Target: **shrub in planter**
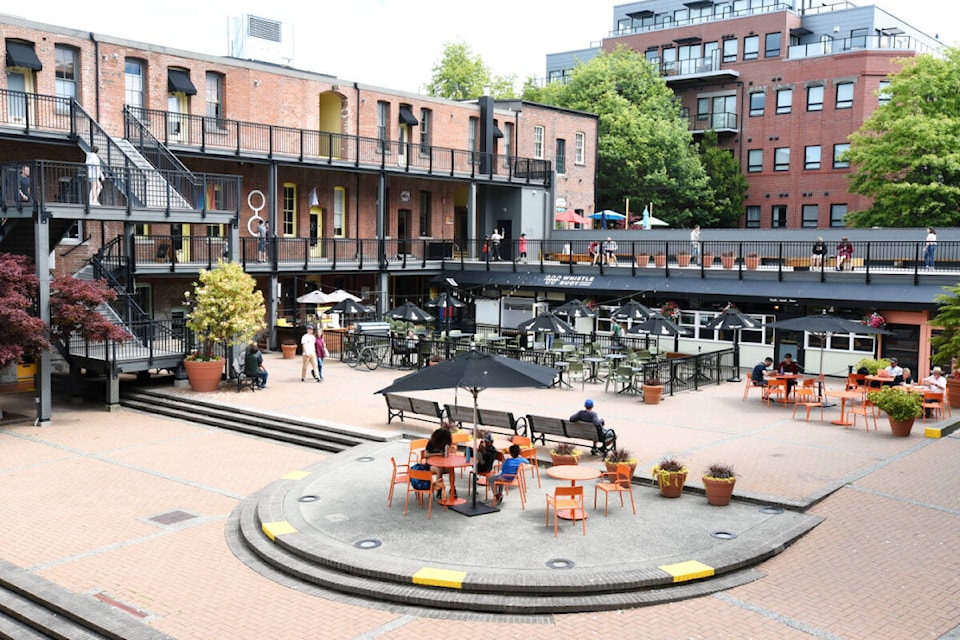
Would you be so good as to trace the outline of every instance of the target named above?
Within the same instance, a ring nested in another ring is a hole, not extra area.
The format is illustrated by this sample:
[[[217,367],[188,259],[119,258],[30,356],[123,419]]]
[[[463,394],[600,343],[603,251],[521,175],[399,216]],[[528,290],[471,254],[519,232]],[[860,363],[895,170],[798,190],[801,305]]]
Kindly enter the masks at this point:
[[[755,253],[749,253],[744,256],[744,263],[747,268],[753,270],[757,269],[760,264],[761,260],[759,254]]]
[[[877,375],[878,371],[887,367],[890,366],[890,361],[885,358],[879,359],[863,358],[854,365],[854,371],[859,371],[862,369],[866,369],[869,375]]]
[[[672,457],[663,457],[652,470],[653,479],[657,482],[661,495],[668,498],[675,498],[681,495],[688,472],[687,467],[677,459]]]
[[[559,443],[550,451],[553,465],[574,465],[579,464],[579,458],[582,452],[569,443]]]
[[[713,463],[707,467],[702,476],[702,479],[709,505],[724,506],[729,504],[736,480],[736,476],[732,465],[720,463]]]
[[[618,464],[627,464],[630,468],[630,474],[632,478],[638,462],[628,449],[620,448],[613,448],[608,454],[604,461],[608,472],[615,472]],[[624,484],[623,480],[620,484]]]
[[[732,251],[726,251],[721,254],[721,263],[724,269],[731,269],[735,266],[736,262],[736,253]]]
[[[890,386],[868,393],[868,399],[879,409],[887,413],[892,432],[895,436],[904,437],[909,435],[915,420],[923,415],[922,400],[920,395],[898,387]]]
[[[665,267],[667,260],[667,255],[662,251],[658,251],[654,256],[654,260],[655,266],[660,267]]]

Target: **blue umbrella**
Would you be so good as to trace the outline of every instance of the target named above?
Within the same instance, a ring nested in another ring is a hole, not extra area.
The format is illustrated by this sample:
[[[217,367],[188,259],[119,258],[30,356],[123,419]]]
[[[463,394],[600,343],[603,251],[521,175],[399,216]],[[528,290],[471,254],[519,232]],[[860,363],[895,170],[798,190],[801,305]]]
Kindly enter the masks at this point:
[[[622,221],[626,219],[626,215],[613,210],[605,210],[591,214],[589,217],[595,220],[601,220],[605,219],[609,221]]]

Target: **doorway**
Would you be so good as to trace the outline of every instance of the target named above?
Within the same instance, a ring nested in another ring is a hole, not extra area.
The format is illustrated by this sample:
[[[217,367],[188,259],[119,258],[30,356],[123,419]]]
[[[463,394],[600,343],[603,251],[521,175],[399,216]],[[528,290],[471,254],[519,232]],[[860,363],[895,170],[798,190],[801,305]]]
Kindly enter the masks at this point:
[[[184,113],[186,113],[186,94],[170,94],[168,97],[168,138],[173,141],[179,141],[182,139],[184,120]]]
[[[11,122],[18,124],[23,124],[26,122],[27,108],[27,78],[25,73],[12,70],[8,72],[7,88],[9,92],[18,92],[9,94],[8,103],[8,114]]]
[[[396,233],[397,237],[397,252],[400,257],[408,253],[408,246],[407,242],[410,236],[410,223],[412,215],[412,211],[408,209],[399,209],[397,213]]]
[[[318,207],[311,207],[309,213],[309,231],[310,257],[323,257],[322,229],[323,219],[323,210]]]

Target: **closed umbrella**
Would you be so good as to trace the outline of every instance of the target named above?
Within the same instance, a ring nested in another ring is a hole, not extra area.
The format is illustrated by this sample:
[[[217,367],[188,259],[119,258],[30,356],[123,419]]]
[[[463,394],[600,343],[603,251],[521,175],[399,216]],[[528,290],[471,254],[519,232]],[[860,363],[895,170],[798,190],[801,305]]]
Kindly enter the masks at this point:
[[[573,299],[553,309],[553,313],[559,315],[564,315],[569,318],[592,317],[596,317],[598,314],[579,299]]]
[[[734,382],[739,382],[740,360],[739,344],[740,330],[745,328],[752,329],[760,326],[759,322],[743,314],[732,305],[728,305],[720,314],[705,325],[707,329],[724,330],[734,330],[734,376],[727,381]]]
[[[557,369],[472,350],[397,379],[389,386],[375,393],[394,393],[447,388],[465,388],[472,394],[474,403],[473,445],[476,452],[477,438],[478,395],[483,389],[491,387],[550,387],[557,374]],[[470,516],[500,511],[496,508],[477,503],[476,472],[476,456],[474,456],[473,480],[471,484],[472,503],[454,506],[452,510]]]
[[[384,314],[387,318],[420,324],[432,321],[435,317],[430,314],[409,301],[405,301],[404,303]]]

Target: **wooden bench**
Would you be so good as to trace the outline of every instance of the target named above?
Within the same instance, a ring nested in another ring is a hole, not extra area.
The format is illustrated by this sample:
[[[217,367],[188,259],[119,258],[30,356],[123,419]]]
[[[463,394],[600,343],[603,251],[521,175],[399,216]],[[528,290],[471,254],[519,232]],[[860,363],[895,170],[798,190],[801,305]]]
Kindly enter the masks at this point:
[[[437,402],[388,393],[384,393],[384,397],[386,401],[388,410],[388,424],[396,417],[400,418],[401,422],[405,422],[405,416],[430,422],[442,423],[444,416],[443,410]]]
[[[572,254],[566,253],[555,253],[553,254],[545,254],[543,259],[557,261],[563,263],[569,263],[571,260],[575,263],[585,263],[589,264],[592,263],[592,257],[588,254],[580,254],[576,253]]]
[[[522,417],[517,418],[510,412],[485,409],[478,409],[477,425],[500,431],[508,435],[527,435],[526,420]],[[458,423],[462,426],[472,426],[474,422],[473,406],[449,405],[445,405],[447,419]]]
[[[804,269],[817,269],[820,267],[811,267],[811,257],[800,258],[794,257],[792,258],[784,258],[784,267]],[[854,267],[863,267],[864,258],[852,258],[845,263],[845,268]],[[835,257],[831,256],[824,256],[824,268],[833,269],[836,263]]]
[[[613,435],[604,442],[598,442],[601,435],[592,423],[580,422],[571,422],[565,419],[532,415],[528,414],[526,420],[529,436],[534,443],[538,440],[545,445],[547,440],[554,442],[568,442],[572,444],[590,445],[590,453],[605,457],[609,450],[616,447],[616,432],[612,429],[607,429]]]

